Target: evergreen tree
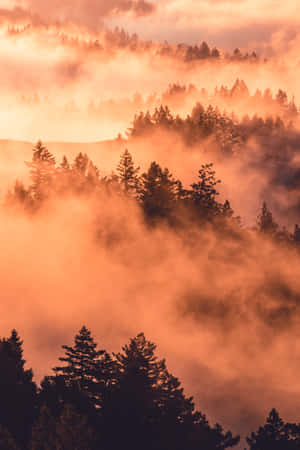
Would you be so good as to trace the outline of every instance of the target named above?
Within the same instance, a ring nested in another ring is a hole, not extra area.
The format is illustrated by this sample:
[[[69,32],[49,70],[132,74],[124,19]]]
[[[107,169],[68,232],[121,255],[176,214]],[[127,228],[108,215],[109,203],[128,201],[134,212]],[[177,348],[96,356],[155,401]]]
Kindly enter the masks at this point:
[[[139,179],[138,177],[139,167],[135,168],[132,156],[126,148],[124,152],[121,156],[119,164],[117,168],[118,178],[119,176],[119,181],[125,193],[134,192],[138,190]]]
[[[145,335],[142,333],[131,339],[129,344],[124,346],[121,353],[116,355],[119,366],[119,380],[104,408],[105,416],[105,427],[111,440],[111,431],[116,427],[120,433],[113,435],[110,448],[117,448],[121,446],[132,449],[171,450],[204,448],[208,450],[226,448],[237,443],[239,438],[232,438],[231,433],[224,434],[220,427],[211,428],[203,416],[195,410],[192,398],[186,397],[178,379],[169,373],[164,360],[159,360],[155,354],[156,345],[146,340]],[[205,442],[205,446],[201,447],[201,442]]]
[[[216,198],[219,194],[216,189],[217,184],[219,184],[221,180],[217,180],[215,176],[215,171],[212,169],[213,165],[212,163],[200,166],[201,168],[198,173],[199,182],[192,184],[192,189],[190,192],[190,198],[199,215],[203,219],[209,219],[220,213],[222,209],[220,204],[217,202]]]
[[[25,363],[23,356],[22,342],[14,329],[9,338],[0,340],[0,396],[1,400],[0,407],[0,424],[8,430],[15,440],[18,446],[24,447],[28,441],[32,424],[34,420],[36,412],[36,386],[33,380],[33,375],[31,370],[24,367]]]
[[[114,364],[109,354],[103,350],[97,350],[97,346],[89,330],[84,325],[75,337],[74,347],[63,345],[62,347],[65,351],[66,356],[58,359],[66,364],[53,369],[56,374],[63,377],[67,386],[72,387],[76,386],[92,400],[94,404],[101,405],[104,390],[112,381],[114,374]]]
[[[300,446],[300,426],[295,424],[284,423],[275,409],[272,409],[268,417],[264,426],[259,428],[256,433],[251,432],[251,436],[246,438],[250,450],[299,450]]]
[[[278,224],[274,221],[273,216],[271,212],[268,208],[266,202],[263,202],[262,208],[260,213],[257,219],[257,222],[258,230],[263,233],[272,236],[277,232],[278,228]]]
[[[48,197],[53,186],[55,174],[55,158],[42,143],[41,141],[38,141],[36,145],[33,149],[33,156],[31,162],[25,162],[30,169],[30,177],[31,181],[30,190],[32,194],[33,199],[37,201],[41,201]]]
[[[144,210],[149,219],[162,218],[170,218],[177,199],[178,185],[178,181],[174,179],[172,175],[167,168],[163,170],[156,162],[152,162],[148,171],[141,176],[141,185],[140,198]]]
[[[31,207],[32,199],[29,191],[27,190],[22,182],[18,180],[16,180],[13,190],[9,190],[7,193],[5,201],[5,206],[12,207],[21,207],[26,209]]]

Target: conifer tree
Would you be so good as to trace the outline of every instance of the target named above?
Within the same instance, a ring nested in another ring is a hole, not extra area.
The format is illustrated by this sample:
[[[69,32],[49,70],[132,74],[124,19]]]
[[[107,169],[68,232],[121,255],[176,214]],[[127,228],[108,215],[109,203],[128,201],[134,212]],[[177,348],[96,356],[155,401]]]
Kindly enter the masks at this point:
[[[222,210],[222,206],[217,202],[216,198],[219,194],[216,189],[217,184],[219,184],[221,180],[217,180],[215,176],[215,172],[213,169],[213,163],[201,165],[201,168],[198,173],[199,182],[191,184],[192,189],[190,192],[190,198],[192,202],[198,211],[201,218],[205,219],[209,219],[217,214]]]
[[[97,350],[97,346],[89,330],[84,325],[75,337],[74,346],[63,345],[62,347],[65,351],[65,356],[58,359],[66,364],[53,369],[56,374],[63,377],[67,386],[71,386],[77,385],[80,390],[85,393],[99,406],[101,405],[104,390],[112,381],[114,374],[114,364],[109,354],[103,350]]]
[[[277,409],[272,409],[267,417],[266,424],[262,427],[260,427],[256,433],[252,432],[250,437],[246,438],[250,450],[296,450],[300,448],[300,425],[288,423],[284,423],[276,410]]]
[[[164,360],[159,360],[155,354],[156,346],[145,338],[144,334],[140,333],[122,348],[122,352],[116,355],[119,366],[119,380],[109,399],[109,403],[105,405],[104,410],[106,417],[106,429],[110,432],[115,426],[120,432],[113,437],[114,441],[113,448],[117,448],[121,445],[136,450],[142,448],[147,449],[166,450],[193,449],[204,448],[208,450],[223,449],[236,444],[240,438],[233,438],[231,433],[226,433],[218,426],[211,428],[203,415],[194,410],[193,398],[186,397],[178,379],[169,373]],[[201,443],[206,444],[201,447]]]
[[[138,184],[139,182],[138,173],[140,169],[139,167],[135,167],[132,156],[127,148],[121,156],[120,161],[118,165],[117,170],[118,175],[120,184],[126,194],[127,193],[134,192],[138,190]]]
[[[257,219],[257,222],[258,230],[263,233],[272,236],[276,233],[278,229],[278,225],[274,220],[273,216],[271,212],[268,208],[266,202],[263,202],[262,208],[260,213]]]
[[[41,141],[38,141],[36,145],[33,149],[33,156],[31,162],[26,162],[26,164],[30,169],[30,177],[31,181],[30,190],[32,193],[33,198],[37,201],[41,201],[48,197],[54,182],[55,172],[55,158],[42,143]]]
[[[144,211],[149,218],[169,218],[174,207],[177,197],[179,182],[175,180],[167,168],[163,170],[156,162],[152,162],[147,172],[142,175],[141,182],[140,199],[142,203]]]
[[[25,361],[23,357],[22,341],[14,329],[9,338],[0,340],[0,396],[1,400],[0,405],[0,424],[8,430],[15,440],[18,446],[24,447],[29,439],[31,427],[35,417],[36,411],[36,386],[33,380],[32,369],[25,369]]]
[[[6,197],[5,202],[5,206],[12,207],[17,207],[30,208],[32,199],[31,200],[30,192],[26,189],[24,185],[21,181],[17,179],[13,188],[13,189],[8,191]]]

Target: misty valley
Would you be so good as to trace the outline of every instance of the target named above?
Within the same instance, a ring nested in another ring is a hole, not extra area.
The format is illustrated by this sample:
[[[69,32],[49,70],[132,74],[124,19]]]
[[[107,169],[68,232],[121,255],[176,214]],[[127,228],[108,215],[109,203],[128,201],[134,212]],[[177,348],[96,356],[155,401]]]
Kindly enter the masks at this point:
[[[1,270],[0,335],[0,450],[245,450],[300,450],[300,393],[299,372],[300,350],[300,58],[299,15],[295,1],[257,0],[72,0],[48,2],[44,0],[0,0],[0,213]]]

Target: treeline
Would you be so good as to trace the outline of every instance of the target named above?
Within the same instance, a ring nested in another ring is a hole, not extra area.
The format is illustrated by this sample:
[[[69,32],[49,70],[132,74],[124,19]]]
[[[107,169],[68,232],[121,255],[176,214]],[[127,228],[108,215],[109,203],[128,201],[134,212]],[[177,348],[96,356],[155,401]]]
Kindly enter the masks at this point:
[[[220,109],[223,108],[230,111],[234,111],[236,106],[244,108],[252,115],[258,112],[264,116],[268,115],[273,117],[277,115],[281,117],[284,121],[292,121],[296,122],[299,118],[299,109],[295,103],[294,98],[289,98],[285,90],[280,89],[275,93],[268,88],[263,91],[257,89],[254,94],[251,94],[246,84],[243,80],[237,79],[233,85],[229,87],[223,85],[215,87],[214,92],[210,92],[204,88],[199,88],[193,84],[188,85],[177,83],[170,83],[168,87],[161,93],[156,92],[146,97],[137,92],[130,98],[110,99],[103,101],[93,98],[86,107],[78,105],[75,101],[71,101],[59,108],[68,113],[78,113],[83,110],[87,110],[90,115],[112,114],[114,118],[124,117],[124,114],[133,116],[138,111],[152,110],[161,105],[167,105],[171,108],[176,110],[180,109],[184,106],[194,105],[199,102],[205,105],[218,105]],[[51,103],[51,99],[46,96],[41,96],[36,92],[29,95],[23,94],[16,99],[22,104],[33,106],[51,105],[57,108],[60,106]]]
[[[147,172],[140,174],[140,168],[135,166],[132,156],[127,149],[122,154],[116,172],[108,176],[101,176],[99,170],[86,154],[79,153],[71,164],[65,155],[58,166],[54,157],[44,145],[39,141],[33,150],[32,162],[25,162],[29,169],[30,185],[26,188],[23,183],[17,180],[13,189],[7,193],[5,201],[6,206],[22,206],[30,212],[34,212],[41,207],[46,200],[56,195],[94,195],[101,191],[107,194],[114,193],[126,196],[138,202],[145,214],[147,221],[152,222],[159,220],[165,220],[174,225],[179,224],[180,216],[179,212],[185,211],[190,217],[198,218],[199,221],[212,221],[218,218],[233,217],[233,212],[228,201],[223,204],[217,201],[218,193],[215,186],[221,182],[216,179],[212,164],[203,165],[199,171],[197,181],[191,185],[191,189],[185,189],[180,180],[176,179],[167,168],[163,169],[156,162],[152,162]]]
[[[114,56],[114,52],[124,50],[136,53],[148,53],[154,58],[165,57],[185,63],[208,61],[243,62],[248,62],[255,63],[261,61],[255,51],[242,53],[239,48],[235,48],[232,53],[222,51],[215,47],[210,47],[206,41],[193,45],[183,43],[175,44],[170,44],[166,41],[162,43],[140,39],[136,33],[130,34],[122,28],[116,27],[113,29],[106,29],[98,33],[96,37],[87,36],[83,37],[79,35],[75,36],[54,28],[43,30],[47,33],[56,37],[59,44],[65,46],[72,47],[87,53],[94,53],[107,56],[107,55]],[[28,24],[23,26],[8,26],[6,35],[15,37],[33,33],[35,29],[33,25]]]
[[[186,396],[179,380],[168,371],[165,360],[160,360],[155,353],[156,345],[146,339],[143,333],[138,334],[123,347],[121,352],[111,354],[103,349],[99,349],[90,331],[84,326],[75,337],[73,345],[63,345],[64,354],[59,358],[60,364],[53,368],[52,374],[45,377],[39,386],[34,382],[32,369],[26,369],[23,354],[23,343],[14,329],[9,337],[0,339],[0,449],[7,450],[116,450],[122,449],[141,450],[221,450],[234,447],[239,443],[240,438],[225,430],[218,424],[211,426],[203,413],[195,409],[193,398]],[[266,423],[246,439],[249,450],[291,450],[300,448],[300,424],[283,422],[274,408],[268,416]]]
[[[204,88],[198,89],[195,85],[191,84],[187,86],[176,83],[170,84],[168,88],[161,96],[161,104],[178,105],[183,104],[188,101],[195,101],[197,99],[201,102],[207,103],[212,102],[213,104],[224,105],[228,108],[234,108],[237,104],[246,107],[252,111],[263,111],[271,115],[280,114],[284,119],[291,120],[297,120],[299,111],[295,103],[294,98],[289,99],[286,91],[279,89],[275,94],[268,88],[262,91],[258,88],[252,96],[244,80],[237,78],[232,87],[221,85],[221,87],[216,86],[214,92],[210,93]]]
[[[277,137],[282,141],[283,139],[288,140],[294,130],[291,122],[287,124],[278,116],[276,118],[270,117],[264,119],[256,115],[252,117],[246,116],[239,120],[234,114],[228,115],[226,111],[222,112],[218,108],[211,105],[205,108],[201,103],[197,103],[190,114],[183,118],[178,115],[174,116],[171,112],[168,106],[161,106],[152,113],[148,112],[141,112],[135,116],[132,126],[128,131],[129,138],[142,137],[149,135],[156,131],[176,132],[184,141],[187,145],[195,145],[211,137],[209,146],[213,149],[219,148],[220,152],[227,155],[234,154],[240,151],[242,147],[251,138],[255,137],[264,145],[269,149],[268,141],[272,138]],[[293,133],[292,137],[295,142]]]
[[[122,153],[116,172],[108,176],[101,176],[99,169],[89,158],[86,154],[79,153],[71,164],[65,155],[60,164],[56,164],[55,158],[43,144],[39,141],[33,150],[32,161],[26,163],[29,169],[30,184],[27,188],[21,181],[17,180],[12,190],[7,193],[4,204],[5,208],[20,209],[32,215],[42,208],[51,199],[70,195],[80,197],[90,196],[97,199],[97,195],[117,195],[123,198],[136,203],[142,211],[146,224],[153,226],[163,223],[178,230],[187,229],[192,225],[198,227],[212,227],[217,233],[235,235],[243,232],[240,217],[236,217],[229,201],[222,202],[218,200],[219,193],[217,187],[221,182],[216,176],[212,163],[202,165],[198,172],[198,178],[188,188],[184,187],[181,181],[175,178],[167,168],[162,168],[157,162],[152,162],[146,172],[140,174],[140,168],[136,166],[130,153],[127,149]],[[270,238],[287,244],[298,245],[300,241],[300,230],[297,224],[293,234],[289,233],[285,228],[281,228],[274,219],[272,213],[264,202],[257,220],[256,231]]]

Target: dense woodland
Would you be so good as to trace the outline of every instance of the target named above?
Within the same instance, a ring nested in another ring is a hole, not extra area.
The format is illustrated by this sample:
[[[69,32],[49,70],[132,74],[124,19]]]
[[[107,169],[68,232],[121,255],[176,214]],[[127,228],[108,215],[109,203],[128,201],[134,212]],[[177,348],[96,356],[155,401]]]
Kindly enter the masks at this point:
[[[86,154],[79,153],[71,164],[65,155],[60,164],[56,164],[55,158],[43,144],[40,140],[33,150],[32,161],[26,163],[29,169],[30,183],[27,187],[20,181],[16,181],[13,189],[9,190],[4,201],[4,207],[13,210],[23,211],[27,214],[37,214],[51,200],[65,196],[74,196],[80,198],[92,197],[96,199],[99,194],[109,197],[116,194],[127,201],[135,202],[141,210],[146,224],[150,226],[157,226],[164,223],[178,231],[188,229],[191,225],[206,229],[211,228],[217,233],[226,233],[239,239],[240,235],[247,231],[242,227],[240,217],[236,216],[230,205],[229,199],[222,202],[218,201],[218,184],[222,182],[217,177],[212,163],[202,165],[198,172],[198,178],[188,187],[184,187],[181,181],[173,176],[167,168],[163,168],[154,160],[146,172],[140,174],[140,168],[135,166],[132,156],[127,148],[122,155],[117,169],[108,176],[101,176],[100,171]],[[290,233],[276,222],[265,201],[257,218],[256,233],[263,233],[266,237],[288,245],[298,245],[300,238],[299,228],[296,223],[294,233]],[[166,113],[163,108],[161,112]]]
[[[192,397],[186,396],[179,380],[168,371],[165,360],[160,360],[155,353],[156,345],[146,339],[142,332],[128,342],[119,353],[109,353],[103,349],[99,349],[89,330],[84,325],[75,337],[72,345],[62,345],[63,353],[59,360],[59,365],[53,368],[52,374],[45,376],[38,387],[34,380],[32,370],[27,368],[23,356],[23,343],[14,329],[10,336],[0,340],[0,390],[1,394],[0,415],[0,448],[4,450],[28,449],[33,450],[71,450],[114,449],[185,450],[221,450],[234,447],[240,442],[240,438],[225,430],[218,424],[211,426],[205,415],[196,409]],[[283,422],[276,410],[272,409],[264,424],[246,438],[247,448],[251,450],[291,450],[300,448],[300,424]]]
[[[0,362],[0,450],[275,450],[300,450],[299,378],[300,338],[300,163],[299,52],[300,42],[294,5],[275,5],[276,1],[248,2],[195,1],[103,0],[69,0],[65,2],[41,0],[8,0],[0,7],[1,97],[0,155],[1,159],[0,226],[1,241]]]

